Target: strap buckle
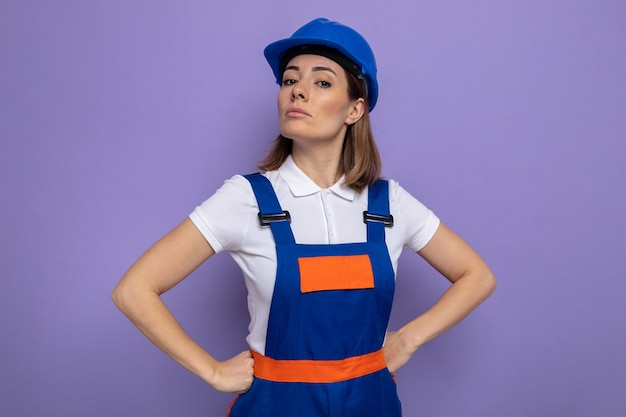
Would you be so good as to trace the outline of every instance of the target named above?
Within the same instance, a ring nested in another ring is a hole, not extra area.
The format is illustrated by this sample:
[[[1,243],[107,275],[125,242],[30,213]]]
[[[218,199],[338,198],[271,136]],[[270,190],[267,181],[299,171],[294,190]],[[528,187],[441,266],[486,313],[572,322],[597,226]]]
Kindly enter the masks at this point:
[[[394,223],[393,216],[391,215],[386,216],[377,214],[373,214],[366,211],[364,211],[363,214],[363,221],[366,225],[369,222],[384,223],[382,224],[386,227],[392,227]]]
[[[291,223],[291,217],[289,211],[283,211],[282,213],[270,214],[263,214],[259,211],[258,215],[261,226],[269,226],[271,223],[276,222],[286,221]]]

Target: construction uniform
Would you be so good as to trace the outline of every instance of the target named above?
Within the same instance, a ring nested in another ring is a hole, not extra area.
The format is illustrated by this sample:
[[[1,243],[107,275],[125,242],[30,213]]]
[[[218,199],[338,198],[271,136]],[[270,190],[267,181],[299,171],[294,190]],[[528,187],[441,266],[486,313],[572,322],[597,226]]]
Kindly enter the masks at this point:
[[[388,181],[379,181],[368,189],[368,207],[360,223],[367,231],[367,240],[358,243],[316,244],[296,242],[288,217],[280,205],[270,182],[263,175],[247,176],[257,201],[261,227],[270,229],[274,240],[277,264],[264,345],[257,351],[252,347],[255,364],[255,380],[250,390],[236,399],[229,410],[229,417],[294,416],[310,417],[333,416],[391,417],[402,416],[394,382],[386,367],[382,353],[382,348],[392,303],[395,281],[394,266],[385,242],[385,229],[390,226]],[[431,235],[439,221],[432,215],[425,223]]]

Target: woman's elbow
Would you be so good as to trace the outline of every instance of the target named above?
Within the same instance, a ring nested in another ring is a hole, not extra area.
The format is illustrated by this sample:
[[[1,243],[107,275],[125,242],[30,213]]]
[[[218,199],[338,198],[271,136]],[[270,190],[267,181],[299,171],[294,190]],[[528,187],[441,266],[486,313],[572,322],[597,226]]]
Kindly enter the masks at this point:
[[[121,280],[115,287],[112,292],[111,295],[112,300],[119,310],[123,312],[127,316],[133,304],[133,291]]]
[[[489,297],[495,290],[497,286],[497,281],[495,276],[492,271],[488,267],[482,275],[481,283],[481,287],[485,294],[485,298]]]
[[[118,308],[122,309],[121,306],[123,306],[124,302],[124,293],[121,287],[121,283],[118,283],[114,288],[112,292],[111,293],[111,298],[113,302]]]

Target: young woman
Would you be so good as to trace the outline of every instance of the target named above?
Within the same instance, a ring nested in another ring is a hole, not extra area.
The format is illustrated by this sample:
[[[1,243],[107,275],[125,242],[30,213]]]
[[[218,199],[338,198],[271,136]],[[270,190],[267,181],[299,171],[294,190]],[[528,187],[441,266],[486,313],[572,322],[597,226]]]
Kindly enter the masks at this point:
[[[240,393],[229,411],[230,416],[401,416],[401,409],[392,375],[404,365],[419,347],[459,322],[489,296],[495,287],[495,278],[479,255],[395,181],[380,179],[381,165],[368,118],[378,98],[375,57],[366,41],[351,28],[325,19],[316,19],[299,29],[290,37],[270,44],[264,52],[280,86],[278,97],[279,137],[261,166],[265,173],[233,177],[178,226],[142,255],[122,278],[112,294],[116,304],[148,338],[171,357],[219,391]],[[248,342],[250,349],[224,362],[217,361],[184,332],[159,297],[214,254],[227,250],[244,272],[251,320]],[[404,246],[416,252],[452,283],[436,305],[395,332],[387,332],[398,259]]]

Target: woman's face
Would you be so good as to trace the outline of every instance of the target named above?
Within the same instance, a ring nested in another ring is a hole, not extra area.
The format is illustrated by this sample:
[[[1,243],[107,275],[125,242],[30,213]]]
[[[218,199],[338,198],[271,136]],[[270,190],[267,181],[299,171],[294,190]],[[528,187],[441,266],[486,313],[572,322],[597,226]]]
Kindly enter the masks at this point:
[[[346,132],[347,126],[356,122],[363,114],[364,103],[362,99],[353,100],[348,97],[348,83],[345,71],[339,64],[327,58],[317,55],[299,55],[290,60],[283,74],[282,84],[278,96],[278,106],[280,131],[283,136],[294,140],[294,144],[327,141],[342,143]]]

